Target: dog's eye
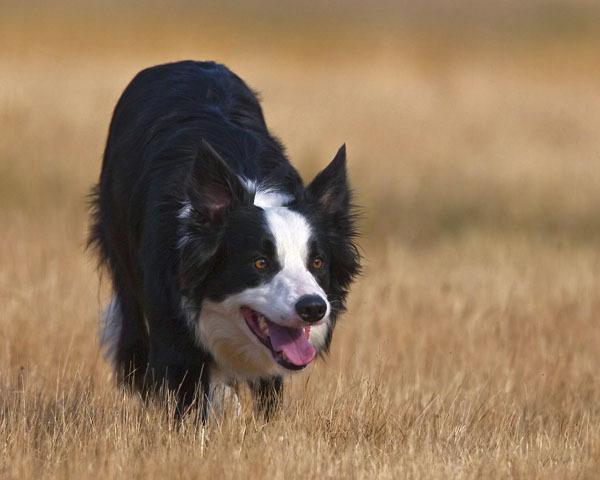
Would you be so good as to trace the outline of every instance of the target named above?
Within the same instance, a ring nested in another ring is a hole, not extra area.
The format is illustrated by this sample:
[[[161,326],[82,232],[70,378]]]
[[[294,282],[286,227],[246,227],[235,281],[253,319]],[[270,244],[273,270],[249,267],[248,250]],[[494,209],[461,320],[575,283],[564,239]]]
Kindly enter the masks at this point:
[[[312,268],[318,270],[322,269],[324,265],[324,260],[320,257],[318,256],[313,259],[311,264]]]
[[[269,263],[267,259],[263,257],[261,257],[254,260],[254,267],[258,270],[264,270],[268,268],[269,267]]]

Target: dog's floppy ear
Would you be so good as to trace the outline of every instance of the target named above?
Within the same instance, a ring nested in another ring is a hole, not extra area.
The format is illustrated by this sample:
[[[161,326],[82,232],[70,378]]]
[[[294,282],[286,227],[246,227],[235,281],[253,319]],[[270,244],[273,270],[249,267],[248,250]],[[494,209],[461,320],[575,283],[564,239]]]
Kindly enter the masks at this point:
[[[211,224],[218,224],[222,222],[228,212],[235,206],[243,202],[247,194],[238,178],[221,157],[207,141],[203,140],[200,145],[191,171],[188,176],[186,186],[187,194],[195,211],[199,213],[203,219]]]
[[[350,203],[350,191],[348,183],[346,165],[346,147],[345,144],[341,146],[336,155],[329,165],[317,175],[307,188],[306,192],[308,197],[317,202],[323,212],[333,215],[340,214],[345,214],[348,212]]]

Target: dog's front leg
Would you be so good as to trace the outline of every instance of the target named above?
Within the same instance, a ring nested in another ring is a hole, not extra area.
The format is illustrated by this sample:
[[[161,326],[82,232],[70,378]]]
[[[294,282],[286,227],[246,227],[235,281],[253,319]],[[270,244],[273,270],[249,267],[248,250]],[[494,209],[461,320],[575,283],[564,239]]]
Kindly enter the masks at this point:
[[[281,404],[283,393],[283,379],[279,376],[274,376],[249,382],[249,384],[254,402],[255,410],[259,415],[268,421],[277,412]]]
[[[154,387],[159,389],[164,388],[176,398],[176,417],[181,418],[198,408],[203,422],[207,420],[208,410],[207,400],[209,393],[210,377],[208,358],[204,358],[204,354],[191,346],[186,349],[181,341],[170,344],[154,341],[151,345],[149,369]]]
[[[228,412],[229,412],[236,416],[241,415],[241,406],[238,394],[238,385],[235,383],[223,383],[215,380],[211,374],[211,384],[207,401],[208,403],[208,417],[218,420],[222,418]]]

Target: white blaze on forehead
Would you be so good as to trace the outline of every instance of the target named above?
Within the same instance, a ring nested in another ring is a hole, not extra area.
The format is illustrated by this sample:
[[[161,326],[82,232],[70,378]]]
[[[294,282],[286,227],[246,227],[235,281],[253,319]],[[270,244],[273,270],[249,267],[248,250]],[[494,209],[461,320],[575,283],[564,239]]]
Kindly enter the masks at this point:
[[[311,229],[305,217],[300,214],[285,207],[275,207],[265,209],[265,216],[270,230],[275,240],[277,256],[283,271],[292,269],[295,270],[305,270],[309,252],[309,243],[311,236]]]
[[[314,277],[308,269],[308,265],[312,232],[311,227],[306,218],[299,213],[285,207],[273,207],[264,210],[268,227],[275,240],[276,256],[281,269],[268,284],[273,300],[273,307],[278,305],[279,310],[286,311],[282,318],[292,318],[297,316],[295,312],[295,304],[302,295],[319,295],[326,301],[327,296]]]
[[[280,207],[290,203],[294,199],[290,195],[282,192],[266,190],[266,191],[261,190],[257,190],[255,194],[254,201],[254,205],[263,208]]]
[[[239,177],[239,178],[245,189],[249,192],[254,194],[254,205],[263,208],[279,207],[287,205],[293,200],[293,196],[288,193],[276,189],[276,188],[265,185],[261,185],[255,180],[243,177]]]

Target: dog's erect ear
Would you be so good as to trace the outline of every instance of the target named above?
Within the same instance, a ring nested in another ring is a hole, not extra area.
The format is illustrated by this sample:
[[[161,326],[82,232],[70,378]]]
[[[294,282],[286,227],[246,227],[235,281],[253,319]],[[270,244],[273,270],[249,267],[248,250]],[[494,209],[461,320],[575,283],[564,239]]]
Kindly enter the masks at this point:
[[[227,212],[236,205],[243,203],[246,192],[238,178],[221,157],[208,142],[202,140],[192,169],[187,179],[186,191],[193,208],[207,221],[212,224],[217,224],[222,222]]]
[[[336,155],[329,165],[315,177],[306,190],[308,197],[316,201],[323,211],[329,214],[344,214],[348,212],[350,201],[350,191],[347,178],[346,163],[346,149],[345,144],[341,146]]]

